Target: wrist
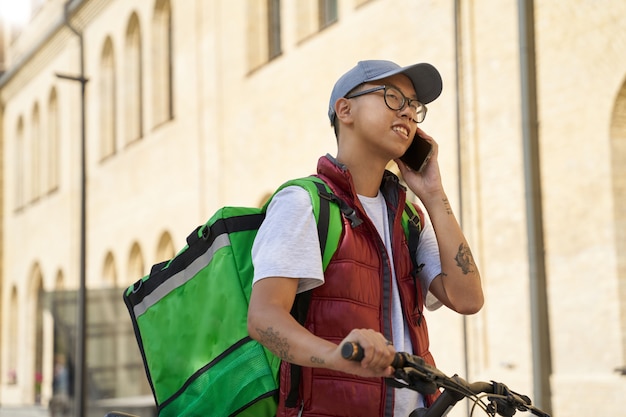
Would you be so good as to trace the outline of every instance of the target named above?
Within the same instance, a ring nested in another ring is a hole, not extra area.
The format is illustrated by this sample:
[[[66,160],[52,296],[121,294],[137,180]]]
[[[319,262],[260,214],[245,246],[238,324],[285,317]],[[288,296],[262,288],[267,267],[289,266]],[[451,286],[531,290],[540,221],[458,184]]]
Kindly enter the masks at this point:
[[[315,353],[309,357],[310,363],[308,366],[321,368],[325,368],[335,370],[340,370],[339,368],[343,365],[341,362],[341,358],[337,359],[337,353],[339,349],[336,344],[332,343],[333,342],[323,341],[327,342],[315,349]]]
[[[424,205],[427,209],[441,206],[442,201],[443,203],[448,201],[446,193],[443,189],[438,189],[438,190],[422,194],[418,196],[420,200]]]

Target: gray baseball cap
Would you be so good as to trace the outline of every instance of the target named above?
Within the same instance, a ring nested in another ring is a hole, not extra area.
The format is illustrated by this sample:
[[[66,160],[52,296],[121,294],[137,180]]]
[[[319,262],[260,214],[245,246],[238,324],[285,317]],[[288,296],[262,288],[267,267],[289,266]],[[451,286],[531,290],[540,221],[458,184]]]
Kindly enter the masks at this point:
[[[422,104],[427,104],[433,101],[441,94],[442,88],[442,79],[437,69],[429,63],[420,63],[404,67],[401,67],[394,62],[383,60],[366,60],[364,61],[359,61],[356,66],[339,78],[332,91],[329,104],[328,115],[332,126],[334,123],[335,115],[334,106],[337,100],[345,96],[354,88],[364,83],[378,80],[398,74],[405,74],[411,81],[417,94],[417,98]]]

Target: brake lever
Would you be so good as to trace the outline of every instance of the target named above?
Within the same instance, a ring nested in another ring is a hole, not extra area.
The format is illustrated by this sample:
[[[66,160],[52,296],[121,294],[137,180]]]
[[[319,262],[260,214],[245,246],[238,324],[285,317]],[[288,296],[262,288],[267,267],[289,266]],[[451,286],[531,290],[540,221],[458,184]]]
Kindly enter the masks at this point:
[[[523,412],[530,412],[535,415],[541,417],[550,417],[550,415],[533,406],[531,400],[528,396],[520,394],[511,390],[504,384],[492,381],[494,388],[494,395],[488,395],[487,397],[495,406],[497,413],[502,416],[509,417],[514,415],[516,410]]]
[[[391,367],[395,367],[394,379],[403,381],[407,384],[403,384],[397,381],[394,385],[397,387],[408,388],[419,392],[423,394],[432,394],[436,392],[439,386],[443,384],[447,378],[441,371],[425,362],[423,358],[403,352],[397,352]]]
[[[431,377],[431,376],[411,367],[397,368],[394,374],[395,380],[390,381],[393,386],[397,388],[407,388],[421,393],[426,395],[435,393],[438,389],[438,385]],[[403,380],[406,383],[402,383],[397,380]]]

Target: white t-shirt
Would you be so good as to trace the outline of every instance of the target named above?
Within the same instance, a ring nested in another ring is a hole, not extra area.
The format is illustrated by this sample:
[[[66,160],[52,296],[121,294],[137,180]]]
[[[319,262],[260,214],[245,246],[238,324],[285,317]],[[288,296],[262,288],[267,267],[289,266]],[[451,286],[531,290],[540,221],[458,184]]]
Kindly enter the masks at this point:
[[[291,186],[284,189],[275,195],[268,208],[266,217],[259,230],[252,249],[252,259],[254,267],[254,275],[253,284],[265,277],[290,277],[299,279],[298,292],[303,292],[323,284],[324,278],[317,228],[308,192],[301,187]],[[425,265],[418,275],[425,295],[434,278],[442,272],[437,242],[432,224],[426,214],[420,237],[417,253],[417,263]],[[407,325],[403,318],[394,269],[392,267],[392,321],[393,343],[397,351],[411,352],[412,348]],[[389,253],[391,246],[386,204],[380,191],[376,198],[358,196],[368,216],[376,227]],[[406,389],[396,389],[394,416],[406,416],[418,406],[422,406],[422,398],[414,391]],[[442,305],[433,295],[426,296],[427,307],[430,311],[438,308]],[[393,257],[389,257],[393,267]]]

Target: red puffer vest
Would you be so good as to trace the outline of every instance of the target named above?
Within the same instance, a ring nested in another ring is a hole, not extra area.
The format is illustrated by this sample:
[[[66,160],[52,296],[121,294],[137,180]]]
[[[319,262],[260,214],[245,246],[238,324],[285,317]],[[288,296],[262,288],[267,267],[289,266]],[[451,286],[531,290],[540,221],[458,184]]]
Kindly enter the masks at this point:
[[[387,339],[392,340],[391,325],[391,276],[389,259],[375,227],[367,217],[355,193],[350,173],[328,156],[320,158],[318,165],[318,176],[325,180],[334,193],[355,209],[363,223],[353,229],[344,217],[344,230],[338,248],[325,272],[325,284],[313,290],[305,326],[310,331],[318,336],[338,344],[353,328],[369,328],[381,332]],[[299,388],[299,397],[294,407],[287,407],[285,403],[291,387],[291,365],[283,361],[280,372],[280,394],[277,417],[296,417],[302,407],[302,417],[343,416],[376,417],[393,415],[393,388],[387,385],[383,378],[364,378],[319,368],[302,367]],[[415,286],[411,272],[412,266],[407,243],[401,223],[401,217],[405,202],[405,191],[393,174],[386,172],[381,188],[387,202],[390,215],[391,237],[396,274],[404,316],[407,321],[414,352],[434,366],[434,361],[429,349],[428,333],[426,323],[422,315],[423,301],[421,285]],[[434,397],[429,396],[426,403],[431,403]]]

